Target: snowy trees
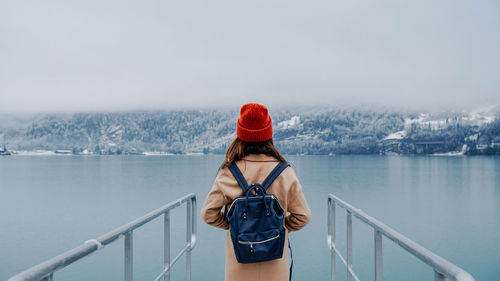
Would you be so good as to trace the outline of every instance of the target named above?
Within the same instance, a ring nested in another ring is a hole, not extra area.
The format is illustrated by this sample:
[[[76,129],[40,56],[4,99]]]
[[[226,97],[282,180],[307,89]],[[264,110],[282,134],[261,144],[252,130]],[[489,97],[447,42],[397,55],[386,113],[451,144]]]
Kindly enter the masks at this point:
[[[42,115],[25,122],[24,126],[6,128],[0,125],[0,133],[4,143],[13,149],[22,150],[49,149],[69,149],[76,153],[89,152],[100,154],[133,154],[150,151],[180,154],[193,152],[204,153],[222,153],[235,135],[235,126],[238,112],[234,110],[180,110],[170,111],[115,113],[81,113],[69,115]],[[386,138],[400,132],[401,137],[391,142],[390,151],[398,153],[416,153],[414,142],[434,141],[432,151],[444,152],[460,150],[466,144],[470,153],[481,147],[491,147],[486,153],[497,153],[500,149],[500,123],[499,118],[492,122],[479,124],[462,113],[448,113],[435,116],[415,113],[342,108],[318,108],[313,109],[295,109],[271,111],[274,125],[274,139],[277,146],[283,153],[294,154],[384,153]]]

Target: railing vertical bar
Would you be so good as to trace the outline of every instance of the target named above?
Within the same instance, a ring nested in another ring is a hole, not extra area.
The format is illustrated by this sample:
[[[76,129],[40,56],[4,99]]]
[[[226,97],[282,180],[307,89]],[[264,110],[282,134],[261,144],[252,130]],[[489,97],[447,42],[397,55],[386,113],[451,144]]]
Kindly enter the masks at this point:
[[[192,226],[192,222],[193,224],[192,217],[192,200],[187,201],[187,205],[186,232],[186,241],[188,245],[188,249],[186,253],[186,280],[189,281],[191,280],[191,246]]]
[[[125,232],[124,253],[124,277],[125,281],[132,281],[133,279],[133,233],[134,232],[130,231],[126,233]]]
[[[53,281],[53,273],[52,273],[48,275],[41,280],[43,281]]]
[[[164,268],[165,268],[169,267],[170,263],[170,213],[168,210],[164,215]],[[164,276],[164,281],[170,281],[170,271],[168,271]]]
[[[351,272],[352,268],[352,213],[349,211],[347,211],[347,247],[346,245],[347,251],[347,279],[348,281],[352,281],[352,276]]]
[[[383,265],[382,244],[382,235],[380,231],[376,230],[374,230],[374,248],[375,268],[375,281],[382,281],[383,279]]]
[[[336,237],[335,238],[336,209],[336,205],[334,201],[330,200],[328,223],[329,231],[330,236],[331,234],[331,239],[332,245],[335,245],[335,241]],[[336,255],[334,251],[330,250],[331,252],[331,281],[335,281],[335,272],[336,268],[335,267],[336,259]]]
[[[445,281],[447,279],[445,275],[442,274],[435,270],[434,271],[434,280],[437,281]]]
[[[191,198],[190,202],[191,210],[191,225],[190,234],[191,232],[190,238],[190,242],[189,246],[190,252],[192,251],[196,243],[196,223],[197,211],[196,198]]]

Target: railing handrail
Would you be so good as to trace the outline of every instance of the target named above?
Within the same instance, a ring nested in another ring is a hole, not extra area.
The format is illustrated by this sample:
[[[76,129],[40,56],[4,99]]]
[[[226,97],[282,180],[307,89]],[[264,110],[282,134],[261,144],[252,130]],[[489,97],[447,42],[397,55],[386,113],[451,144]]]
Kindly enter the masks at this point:
[[[366,224],[372,227],[376,232],[375,240],[377,245],[377,235],[383,235],[407,252],[411,254],[434,269],[436,274],[440,276],[435,280],[443,280],[447,277],[457,281],[473,281],[475,280],[469,273],[445,259],[441,257],[401,234],[385,224],[367,214],[360,209],[354,207],[333,194],[328,194],[328,234],[327,238],[328,246],[333,255],[338,254],[342,258],[335,246],[335,240],[334,225],[335,219],[331,216],[335,216],[334,203],[345,209],[350,214],[352,214]],[[376,250],[375,256],[377,260],[377,250],[380,251],[379,260],[381,257],[381,249]],[[381,269],[380,267],[380,277],[375,280],[381,280]],[[331,279],[334,280],[334,275]],[[379,262],[381,267],[381,260]]]
[[[183,203],[188,202],[188,214],[191,214],[192,218],[187,220],[192,224],[187,226],[190,236],[187,247],[181,251],[180,255],[187,251],[189,252],[196,245],[196,195],[192,193],[167,204],[141,217],[111,231],[103,235],[96,239],[88,240],[81,245],[32,267],[8,279],[8,281],[48,280],[52,280],[52,273],[69,265],[113,242],[122,236],[130,235],[132,231],[160,216],[164,214],[167,215],[169,211],[182,205]],[[170,264],[166,271],[170,268],[172,264]],[[169,231],[169,226],[165,229]]]

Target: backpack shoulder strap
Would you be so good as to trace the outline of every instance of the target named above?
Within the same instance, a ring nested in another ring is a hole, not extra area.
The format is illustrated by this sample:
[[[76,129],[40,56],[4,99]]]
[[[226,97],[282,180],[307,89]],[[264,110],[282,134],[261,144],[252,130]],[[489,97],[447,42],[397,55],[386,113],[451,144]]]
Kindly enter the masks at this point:
[[[242,174],[240,170],[235,163],[231,163],[228,167],[231,172],[235,178],[241,188],[242,188],[243,192],[247,192],[246,191],[248,188],[248,184],[246,180]]]
[[[271,172],[262,184],[262,186],[267,192],[267,190],[274,180],[289,166],[291,166],[289,164],[284,162],[280,162]]]

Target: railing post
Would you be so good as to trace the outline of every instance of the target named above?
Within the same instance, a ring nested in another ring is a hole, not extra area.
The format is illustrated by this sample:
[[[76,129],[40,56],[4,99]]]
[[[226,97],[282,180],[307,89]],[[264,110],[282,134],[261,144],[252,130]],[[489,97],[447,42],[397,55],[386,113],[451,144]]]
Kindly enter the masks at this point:
[[[197,207],[196,203],[196,199],[195,197],[191,199],[192,204],[191,205],[192,208],[191,219],[192,226],[191,231],[191,240],[190,249],[192,250],[194,247],[196,243],[196,234],[197,230],[196,221]]]
[[[186,243],[187,241],[189,247],[188,248],[186,254],[186,280],[189,281],[191,280],[191,250],[192,222],[193,224],[192,217],[192,200],[188,200],[187,203],[187,209],[186,230]]]
[[[170,266],[170,218],[169,211],[167,211],[164,215],[164,268],[166,268]],[[164,276],[164,281],[170,281],[170,271],[169,269]]]
[[[328,246],[333,247],[335,246],[335,221],[336,223],[335,216],[336,216],[335,209],[336,208],[334,200],[329,199],[328,202],[328,223],[327,221],[328,229],[328,234],[329,238],[328,238],[331,245]],[[330,248],[331,256],[331,281],[335,281],[335,271],[336,255],[332,248]]]
[[[349,211],[347,211],[347,246],[346,244],[347,252],[347,279],[348,281],[352,281],[352,276],[351,272],[352,268],[352,213]]]
[[[382,245],[382,235],[380,231],[376,230],[374,232],[374,244],[375,272],[375,281],[382,281],[383,279],[383,266]]]
[[[434,271],[434,280],[437,281],[445,281],[447,279],[445,275],[442,274],[435,270]]]
[[[130,231],[126,233],[125,234],[125,242],[124,261],[124,276],[125,281],[132,281],[133,279],[133,233],[134,232]]]

